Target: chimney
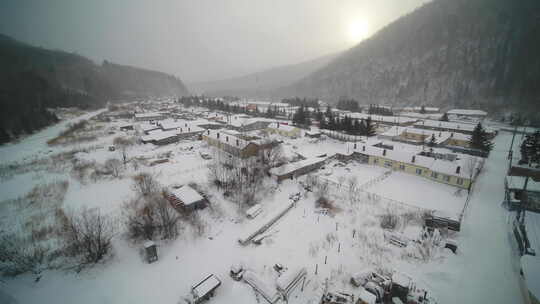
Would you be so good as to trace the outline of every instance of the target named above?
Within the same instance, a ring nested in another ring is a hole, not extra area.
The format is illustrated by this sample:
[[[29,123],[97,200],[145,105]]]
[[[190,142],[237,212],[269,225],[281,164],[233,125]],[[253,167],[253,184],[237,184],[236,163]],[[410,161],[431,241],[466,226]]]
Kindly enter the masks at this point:
[[[357,147],[357,144],[355,142],[354,144],[354,149],[358,148]]]
[[[181,127],[180,130],[181,134],[183,132]]]
[[[367,147],[363,146],[362,151],[364,151],[365,153],[366,148]]]
[[[415,155],[412,156],[412,161],[410,162],[415,163]]]
[[[386,156],[386,149],[383,149],[382,155],[385,156]]]
[[[236,139],[236,146],[239,146],[239,141],[240,140]]]
[[[460,172],[461,167],[459,166],[457,166],[456,169],[456,174],[459,174]]]
[[[187,123],[185,123],[185,127],[187,127]]]
[[[207,134],[210,135],[210,130],[207,130]]]
[[[453,131],[450,135],[450,137],[453,137],[454,135]]]
[[[228,142],[229,141],[229,137],[227,135],[226,137],[226,141]]]
[[[217,136],[218,140],[220,137],[220,133],[218,131]]]
[[[188,128],[188,132],[190,132],[190,128]]]
[[[442,135],[442,132],[439,132],[439,137],[443,136]]]

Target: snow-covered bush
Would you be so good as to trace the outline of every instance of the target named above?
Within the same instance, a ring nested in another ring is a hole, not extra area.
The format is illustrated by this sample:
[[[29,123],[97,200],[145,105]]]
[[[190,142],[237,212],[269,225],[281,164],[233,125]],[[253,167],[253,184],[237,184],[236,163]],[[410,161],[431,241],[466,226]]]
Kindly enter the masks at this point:
[[[5,276],[15,276],[20,274],[29,272],[35,274],[39,274],[43,269],[47,268],[49,249],[34,242],[28,242],[22,239],[20,235],[10,234],[12,235],[5,234],[0,237],[0,273]]]

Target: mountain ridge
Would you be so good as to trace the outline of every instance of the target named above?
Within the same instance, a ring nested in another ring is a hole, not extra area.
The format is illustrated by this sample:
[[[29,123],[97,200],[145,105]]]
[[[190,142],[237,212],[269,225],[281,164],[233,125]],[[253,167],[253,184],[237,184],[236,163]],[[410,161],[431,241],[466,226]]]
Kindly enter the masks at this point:
[[[537,55],[540,51],[540,1],[524,0],[515,2],[500,0],[434,0],[391,23],[369,38],[343,53],[327,65],[291,85],[281,87],[272,93],[277,96],[301,96],[322,98],[335,102],[342,96],[356,99],[362,104],[376,103],[394,105],[418,105],[427,104],[445,107],[486,107],[490,109],[517,108],[539,104],[540,88],[540,60]]]

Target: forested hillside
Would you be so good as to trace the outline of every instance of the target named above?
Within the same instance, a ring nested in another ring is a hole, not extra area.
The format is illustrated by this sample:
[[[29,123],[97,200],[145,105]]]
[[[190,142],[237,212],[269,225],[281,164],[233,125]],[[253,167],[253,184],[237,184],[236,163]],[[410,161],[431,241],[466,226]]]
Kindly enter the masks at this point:
[[[320,97],[335,101],[341,96],[355,98],[362,104],[378,103],[400,105],[413,105],[430,104],[444,107],[481,107],[493,110],[507,108],[527,110],[527,106],[540,104],[540,25],[540,0],[434,0],[392,23],[368,39],[346,52],[328,65],[294,84],[280,89],[277,93],[284,96]]]
[[[85,57],[61,51],[51,50],[35,47],[19,42],[9,37],[0,35],[0,103],[2,109],[0,113],[0,143],[5,142],[21,134],[26,134],[48,125],[56,120],[55,116],[49,112],[47,108],[62,106],[75,106],[83,108],[94,108],[103,106],[107,101],[136,97],[182,95],[187,94],[187,90],[181,81],[173,76],[163,73],[104,62],[103,65],[97,65]]]

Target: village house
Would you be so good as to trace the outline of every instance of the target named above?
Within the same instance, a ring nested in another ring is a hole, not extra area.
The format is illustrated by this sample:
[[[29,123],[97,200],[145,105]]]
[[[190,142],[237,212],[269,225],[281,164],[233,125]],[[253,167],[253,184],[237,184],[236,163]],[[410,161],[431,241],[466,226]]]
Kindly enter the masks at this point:
[[[279,135],[291,138],[297,138],[301,136],[301,130],[298,128],[293,126],[287,125],[277,122],[273,123],[271,123],[266,130],[268,133],[273,134],[279,134]]]
[[[143,144],[151,143],[157,145],[164,145],[176,142],[179,140],[178,133],[176,130],[166,131],[162,131],[159,129],[156,130],[148,132],[148,135],[140,137]]]
[[[488,113],[484,111],[480,110],[462,109],[454,109],[447,112],[449,119],[464,120],[462,119],[466,120],[481,121],[486,118]]]
[[[241,158],[257,157],[266,149],[270,147],[274,143],[263,143],[260,139],[256,137],[242,136],[242,134],[233,130],[207,130],[202,134],[202,139],[210,145],[215,147],[234,156]]]
[[[193,211],[197,209],[204,209],[208,203],[206,199],[194,189],[188,185],[185,185],[177,189],[172,189],[168,191],[166,197],[175,209],[182,211]]]
[[[384,167],[389,169],[419,176],[464,189],[468,189],[471,185],[474,179],[479,163],[474,156],[464,156],[453,161],[446,159],[439,159],[416,154],[411,152],[391,150],[370,146],[361,145],[363,146],[357,146],[353,153],[357,153],[366,155],[369,164]]]
[[[429,145],[433,141],[434,145],[438,147],[446,147],[451,148],[453,147],[470,148],[470,135],[454,132],[440,131],[410,127],[402,127],[394,126],[383,133],[378,135],[378,139],[384,139],[416,145]]]
[[[325,158],[311,158],[303,160],[286,164],[279,167],[273,168],[269,170],[269,173],[279,182],[286,179],[292,179],[301,176],[318,169],[323,166],[325,162]]]
[[[472,135],[473,132],[477,124],[465,123],[450,122],[431,120],[424,120],[415,123],[414,126],[415,128],[431,130],[440,131],[452,132],[457,133],[462,133],[468,135]],[[494,129],[488,127],[484,127],[485,130],[492,139],[497,133]]]

